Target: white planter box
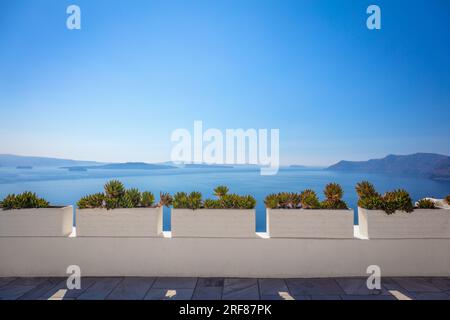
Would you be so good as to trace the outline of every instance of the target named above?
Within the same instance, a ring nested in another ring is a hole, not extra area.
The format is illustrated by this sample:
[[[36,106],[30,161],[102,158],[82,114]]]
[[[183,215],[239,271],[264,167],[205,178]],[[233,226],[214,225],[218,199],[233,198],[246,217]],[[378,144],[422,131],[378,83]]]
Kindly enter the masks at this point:
[[[446,209],[415,209],[413,213],[400,212],[398,211],[388,216],[383,210],[369,210],[358,207],[359,227],[360,235],[366,238],[373,239],[407,238],[416,239],[431,239],[450,238],[450,210]]]
[[[184,209],[172,209],[171,216],[171,223],[172,237],[203,237],[226,238],[256,238],[255,227],[255,209],[248,210],[244,209],[200,209],[196,210]]]
[[[106,209],[76,209],[76,228],[78,237],[158,237],[162,236],[162,220],[163,210],[161,206],[157,208],[128,208],[108,210]]]
[[[271,238],[325,238],[330,239],[339,238],[350,239],[354,237],[354,215],[352,209],[346,210],[333,210],[311,209],[266,209],[267,227],[267,231]]]
[[[68,207],[52,208],[26,209],[4,210],[0,210],[0,237],[66,237],[70,235],[72,231],[73,221],[73,210],[72,206],[66,206]]]

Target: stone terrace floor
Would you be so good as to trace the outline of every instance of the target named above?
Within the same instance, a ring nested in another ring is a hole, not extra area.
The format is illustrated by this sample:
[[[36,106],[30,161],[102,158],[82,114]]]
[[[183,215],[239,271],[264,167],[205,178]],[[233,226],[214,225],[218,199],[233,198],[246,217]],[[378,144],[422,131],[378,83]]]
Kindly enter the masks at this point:
[[[450,300],[450,278],[382,278],[382,289],[373,291],[366,289],[366,278],[332,278],[310,279],[255,279],[233,278],[157,278],[117,277],[99,278],[87,277],[82,279],[80,290],[66,290],[66,278],[43,278],[0,278],[0,299],[7,300],[59,300],[72,299],[85,300],[90,299],[101,300],[106,299],[119,300],[123,299],[168,300],[275,300],[383,300]]]

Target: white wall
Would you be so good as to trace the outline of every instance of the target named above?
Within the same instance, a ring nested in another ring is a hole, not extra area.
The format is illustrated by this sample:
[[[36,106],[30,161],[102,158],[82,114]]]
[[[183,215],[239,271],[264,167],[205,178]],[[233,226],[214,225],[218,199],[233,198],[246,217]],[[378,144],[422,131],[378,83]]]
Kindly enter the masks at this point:
[[[0,239],[0,276],[64,276],[68,265],[75,264],[81,266],[82,276],[206,276],[239,277],[314,277],[365,276],[367,265],[376,264],[381,267],[382,276],[450,276],[450,239],[397,239],[393,240],[325,239],[267,239],[179,238],[109,238],[105,237],[61,238],[37,237],[38,238],[6,237]]]

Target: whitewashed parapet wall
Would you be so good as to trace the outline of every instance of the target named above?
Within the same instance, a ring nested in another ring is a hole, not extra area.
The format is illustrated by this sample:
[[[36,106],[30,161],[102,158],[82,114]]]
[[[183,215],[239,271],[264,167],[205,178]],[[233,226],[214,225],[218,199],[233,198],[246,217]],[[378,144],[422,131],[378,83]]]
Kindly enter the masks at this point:
[[[43,237],[1,237],[0,242],[0,277],[19,276],[65,276],[68,265],[79,265],[83,276],[158,276],[231,277],[321,277],[366,276],[366,270],[369,265],[378,265],[381,269],[382,276],[450,276],[450,239],[379,239],[371,240],[349,239],[256,239],[210,238],[131,238],[99,237],[57,238]]]

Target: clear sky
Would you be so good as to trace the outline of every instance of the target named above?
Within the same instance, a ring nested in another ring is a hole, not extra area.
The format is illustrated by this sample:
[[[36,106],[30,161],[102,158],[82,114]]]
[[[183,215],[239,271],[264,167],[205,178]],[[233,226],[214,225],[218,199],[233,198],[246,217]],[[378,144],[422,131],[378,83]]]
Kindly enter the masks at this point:
[[[281,164],[327,165],[342,159],[360,160],[394,154],[421,152],[450,153],[450,1],[350,0],[303,1],[299,0],[164,0],[160,1],[90,0],[0,0],[0,153],[62,157],[86,160],[155,162],[169,160],[171,147],[170,134],[177,128],[193,129],[193,120],[202,120],[206,128],[280,128]],[[377,3],[382,9],[382,30],[373,32],[366,28],[366,7]],[[82,30],[69,31],[66,27],[66,7],[71,4],[80,5],[82,13]]]

